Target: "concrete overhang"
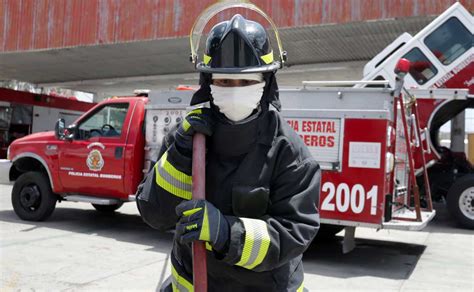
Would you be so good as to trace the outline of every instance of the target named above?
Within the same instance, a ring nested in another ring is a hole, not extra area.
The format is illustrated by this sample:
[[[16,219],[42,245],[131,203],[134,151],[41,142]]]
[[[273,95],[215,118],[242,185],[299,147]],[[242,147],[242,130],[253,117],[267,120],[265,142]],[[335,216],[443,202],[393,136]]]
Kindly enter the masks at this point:
[[[100,93],[104,96],[116,91],[103,91],[108,87],[118,88],[122,85],[120,80],[134,87],[144,87],[149,83],[168,84],[197,83],[196,74],[184,75],[193,72],[193,66],[189,61],[189,43],[187,38],[171,38],[165,39],[94,46],[73,47],[32,51],[0,53],[0,79],[15,79],[50,86],[64,83],[68,88]],[[361,77],[363,64],[368,61],[403,32],[408,32],[414,35],[434,18],[427,16],[338,24],[330,24],[280,29],[284,49],[288,52],[288,66],[308,64],[339,62],[353,62],[346,65],[311,65],[299,66],[294,75],[301,75],[300,81],[310,79],[312,70],[324,70],[325,67],[358,68],[357,72],[351,72],[350,76],[342,73],[343,69],[334,71],[334,79],[349,79]],[[291,83],[294,78],[282,71],[280,82],[286,83],[285,75]]]

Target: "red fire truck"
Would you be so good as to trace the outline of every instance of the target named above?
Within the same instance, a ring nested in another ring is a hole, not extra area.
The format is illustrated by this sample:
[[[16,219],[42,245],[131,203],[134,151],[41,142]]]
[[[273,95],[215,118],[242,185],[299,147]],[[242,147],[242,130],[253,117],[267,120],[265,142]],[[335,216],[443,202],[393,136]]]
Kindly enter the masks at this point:
[[[323,175],[320,206],[322,223],[351,227],[364,226],[379,228],[422,229],[436,213],[431,209],[414,208],[410,192],[406,191],[413,182],[409,175],[415,171],[409,167],[409,154],[413,153],[413,127],[407,124],[410,112],[397,110],[395,105],[402,101],[394,98],[392,89],[386,88],[313,88],[309,86],[302,89],[285,90],[280,93],[285,116],[292,127],[298,132],[322,167]],[[114,211],[124,202],[134,200],[134,193],[144,174],[157,158],[157,152],[164,136],[173,124],[181,121],[187,110],[192,91],[150,92],[148,97],[129,97],[109,99],[100,103],[83,115],[73,124],[66,128],[64,120],[59,120],[55,132],[44,132],[17,139],[10,147],[11,166],[8,176],[14,182],[12,193],[13,208],[19,217],[26,220],[44,220],[52,213],[58,200],[89,202],[100,211]]]
[[[414,162],[418,154],[421,160],[429,160],[428,132],[423,131],[423,115],[417,113],[418,109],[415,97],[424,95],[402,91],[402,74],[396,80],[396,75],[387,73],[383,80],[361,81],[366,87],[360,88],[336,87],[320,88],[307,81],[302,88],[281,90],[280,95],[284,109],[283,114],[290,124],[301,137],[320,164],[323,170],[320,201],[322,227],[321,234],[333,234],[346,227],[344,249],[349,252],[354,246],[354,234],[356,226],[413,230],[420,230],[435,216],[430,199],[429,183],[425,183],[424,201],[420,195],[415,176],[417,170]],[[51,215],[57,202],[63,200],[91,203],[99,211],[112,212],[128,201],[133,201],[137,186],[152,164],[156,161],[163,137],[175,123],[179,123],[187,111],[192,91],[150,92],[147,97],[139,96],[108,99],[98,104],[67,127],[64,120],[58,121],[55,131],[28,136],[17,140],[10,147],[11,167],[8,174],[9,179],[15,182],[12,192],[12,202],[16,215],[25,220],[44,220]],[[451,94],[458,100],[469,100],[468,90],[462,89],[437,89],[429,91],[427,97]],[[427,181],[426,162],[421,165],[422,177]],[[406,63],[402,62],[398,69],[409,69]]]
[[[440,127],[468,108],[474,108],[474,49],[473,45],[474,17],[459,3],[455,3],[426,27],[413,37],[407,33],[402,35],[369,62],[364,68],[364,80],[386,80],[394,87],[394,81],[391,75],[399,58],[405,58],[413,62],[405,81],[406,88],[414,88],[419,90],[412,90],[412,94],[416,99],[419,115],[419,126],[422,130],[420,138],[426,150],[426,162],[433,199],[439,201],[445,200],[452,216],[462,225],[469,228],[474,228],[474,166],[467,160],[464,150],[464,133],[460,133],[462,149],[455,151],[440,145]],[[419,151],[415,156],[415,167],[420,185],[424,184],[422,172],[423,161]],[[469,93],[468,97],[456,91],[431,90],[435,88],[467,89]],[[422,192],[422,205],[427,203]],[[357,85],[361,87],[366,85]]]

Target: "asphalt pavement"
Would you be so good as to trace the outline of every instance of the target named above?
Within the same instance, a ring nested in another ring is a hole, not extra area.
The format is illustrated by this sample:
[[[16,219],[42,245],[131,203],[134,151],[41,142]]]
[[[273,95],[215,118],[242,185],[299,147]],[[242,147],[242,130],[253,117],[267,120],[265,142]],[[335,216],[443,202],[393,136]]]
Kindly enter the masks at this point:
[[[133,203],[126,204],[113,215],[99,214],[90,204],[65,202],[59,203],[53,215],[46,222],[28,222],[20,220],[13,211],[10,200],[11,185],[0,185],[0,291],[49,291],[53,290],[80,291],[156,291],[170,273],[169,256],[172,239],[172,233],[160,233],[146,226],[141,220]],[[443,205],[438,204],[437,215],[428,227],[418,232],[358,228],[356,232],[356,249],[348,254],[343,254],[341,246],[343,231],[332,241],[314,242],[304,255],[305,287],[310,291],[474,291],[474,231],[460,228],[451,220]]]

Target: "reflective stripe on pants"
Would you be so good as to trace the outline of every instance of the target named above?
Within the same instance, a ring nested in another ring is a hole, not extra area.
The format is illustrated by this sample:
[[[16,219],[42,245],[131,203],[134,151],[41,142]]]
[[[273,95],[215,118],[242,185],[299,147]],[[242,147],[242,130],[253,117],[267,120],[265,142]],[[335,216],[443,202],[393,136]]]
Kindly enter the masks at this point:
[[[194,291],[193,285],[187,280],[184,277],[180,276],[176,270],[173,265],[171,265],[172,271],[172,282],[173,292],[177,291],[182,292],[190,292]]]

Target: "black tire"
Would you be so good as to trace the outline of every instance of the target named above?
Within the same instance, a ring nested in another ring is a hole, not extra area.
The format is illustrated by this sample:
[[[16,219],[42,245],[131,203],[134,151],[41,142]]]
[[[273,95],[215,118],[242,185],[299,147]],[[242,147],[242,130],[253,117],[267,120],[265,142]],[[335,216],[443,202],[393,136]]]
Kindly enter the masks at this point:
[[[316,236],[316,239],[320,239],[322,240],[329,239],[333,239],[337,233],[338,233],[343,230],[345,226],[336,225],[326,224],[321,224],[320,228]]]
[[[21,219],[29,221],[42,221],[50,217],[55,208],[57,200],[57,196],[52,191],[50,183],[47,175],[43,173],[31,171],[33,172],[27,172],[21,175],[15,182],[12,191],[12,205],[15,212]]]
[[[474,229],[474,174],[468,174],[456,180],[449,190],[447,197],[447,206],[450,213],[457,221],[461,225],[466,228]]]
[[[123,202],[118,203],[113,205],[104,205],[92,204],[93,207],[98,211],[104,213],[113,213],[123,205]]]

